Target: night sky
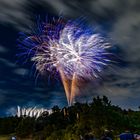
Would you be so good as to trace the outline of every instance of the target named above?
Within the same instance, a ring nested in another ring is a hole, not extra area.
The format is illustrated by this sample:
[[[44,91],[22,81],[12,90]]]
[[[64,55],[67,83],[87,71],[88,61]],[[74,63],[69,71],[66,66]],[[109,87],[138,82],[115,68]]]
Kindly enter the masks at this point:
[[[61,107],[67,105],[65,94],[61,83],[57,83],[53,85],[48,85],[45,79],[40,77],[36,84],[34,75],[30,65],[22,65],[22,63],[17,63],[16,53],[18,53],[17,46],[17,39],[19,36],[19,32],[30,32],[30,27],[35,24],[37,15],[40,15],[44,17],[46,15],[53,15],[58,16],[60,14],[69,19],[75,19],[79,17],[86,17],[86,21],[90,24],[94,25],[95,29],[103,33],[107,34],[115,48],[115,52],[123,61],[119,67],[114,67],[108,71],[105,72],[105,77],[101,83],[96,86],[96,82],[91,82],[85,85],[81,92],[80,98],[77,98],[77,101],[82,101],[86,102],[91,100],[91,97],[98,95],[106,95],[111,100],[113,104],[118,105],[124,108],[138,109],[140,105],[140,73],[140,0],[69,0],[38,0],[29,0],[0,0],[0,116],[4,116],[14,114],[17,106],[18,105],[24,107],[32,107],[34,106],[50,108],[55,105],[59,105]]]

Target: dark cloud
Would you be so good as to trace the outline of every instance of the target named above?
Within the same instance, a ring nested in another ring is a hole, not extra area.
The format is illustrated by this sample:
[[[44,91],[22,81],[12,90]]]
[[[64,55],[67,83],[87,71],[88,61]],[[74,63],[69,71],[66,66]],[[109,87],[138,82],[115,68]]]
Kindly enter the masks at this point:
[[[91,24],[93,24],[95,28],[106,33],[111,39],[113,44],[119,49],[118,56],[128,64],[120,68],[114,68],[108,72],[106,72],[104,82],[99,84],[99,87],[97,83],[91,83],[87,85],[82,90],[82,97],[80,94],[76,100],[84,101],[85,100],[91,100],[91,96],[98,95],[107,95],[112,101],[114,103],[126,108],[131,107],[135,110],[139,105],[140,93],[140,54],[139,56],[140,48],[140,7],[140,0],[88,0],[73,0],[69,1],[63,0],[42,0],[38,1],[18,0],[1,0],[0,3],[0,72],[0,109],[6,112],[14,112],[14,108],[18,105],[25,106],[34,106],[34,105],[51,107],[56,104],[62,105],[66,105],[66,98],[61,84],[55,88],[46,86],[44,80],[39,79],[37,85],[35,85],[35,78],[29,76],[30,70],[29,66],[23,66],[15,63],[15,55],[17,52],[16,44],[16,40],[18,36],[18,31],[24,31],[28,32],[30,27],[35,20],[35,15],[40,14],[44,14],[51,13],[57,15],[61,14],[68,18],[75,18],[85,16],[87,21]],[[95,87],[93,84],[97,84]]]
[[[0,3],[0,20],[2,24],[6,24],[6,23],[10,24],[14,27],[22,29],[20,28],[23,28],[27,23],[28,25],[30,21],[29,18],[28,13],[26,12],[28,12],[26,8],[27,4],[27,0],[20,0],[22,1],[16,0],[11,0],[13,1],[7,0],[1,0]]]

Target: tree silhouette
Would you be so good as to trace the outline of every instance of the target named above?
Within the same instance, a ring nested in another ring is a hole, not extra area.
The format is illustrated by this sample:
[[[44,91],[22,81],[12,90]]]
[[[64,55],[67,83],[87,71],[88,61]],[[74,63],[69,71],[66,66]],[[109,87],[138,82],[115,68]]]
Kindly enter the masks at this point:
[[[99,97],[101,96],[96,96],[98,97],[94,97],[92,102],[88,104],[89,103],[76,103],[72,106],[61,109],[57,106],[54,106],[52,109],[53,113],[50,115],[46,112],[42,113],[42,114],[39,118],[23,117],[19,118],[15,116],[16,117],[10,117],[0,118],[0,133],[1,135],[15,133],[18,138],[24,138],[29,137],[34,140],[52,140],[56,139],[61,140],[78,140],[85,137],[95,136],[96,138],[100,138],[105,132],[107,130],[112,133],[112,137],[118,135],[126,130],[130,130],[135,133],[140,133],[140,110],[138,111],[134,111],[130,109],[126,110],[122,109],[118,106],[112,105],[110,100],[105,96]]]

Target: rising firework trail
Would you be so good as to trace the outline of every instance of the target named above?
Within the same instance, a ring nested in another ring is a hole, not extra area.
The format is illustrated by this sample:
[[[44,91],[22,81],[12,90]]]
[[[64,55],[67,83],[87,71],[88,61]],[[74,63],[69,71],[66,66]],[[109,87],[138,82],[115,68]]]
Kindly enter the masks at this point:
[[[56,77],[60,76],[64,87],[68,103],[68,105],[72,105],[77,90],[77,86],[81,79],[86,79],[90,80],[100,78],[100,76],[105,67],[106,67],[112,62],[110,58],[111,54],[108,50],[111,46],[106,40],[106,39],[99,34],[98,33],[94,33],[92,27],[86,27],[78,20],[73,21],[71,20],[65,20],[61,18],[53,18],[48,20],[44,23],[38,21],[38,31],[33,33],[28,36],[21,37],[19,46],[24,50],[19,56],[24,57],[33,61],[37,71],[41,74],[49,73],[52,77]]]

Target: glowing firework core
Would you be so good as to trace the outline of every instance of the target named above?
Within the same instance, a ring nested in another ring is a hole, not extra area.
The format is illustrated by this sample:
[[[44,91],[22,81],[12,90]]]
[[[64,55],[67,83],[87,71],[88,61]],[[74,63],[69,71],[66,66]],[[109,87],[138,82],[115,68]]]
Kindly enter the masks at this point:
[[[63,27],[59,28],[57,27],[60,23],[60,19],[58,19],[52,27],[50,26],[46,29],[46,28],[45,27],[51,24],[48,23],[44,26],[41,35],[34,35],[30,37],[27,38],[25,42],[26,46],[29,46],[31,42],[33,47],[29,49],[27,53],[34,54],[31,56],[31,60],[35,62],[36,68],[40,73],[43,73],[48,71],[52,73],[58,72],[60,75],[66,94],[69,106],[70,105],[71,105],[73,101],[75,94],[76,83],[79,79],[83,78],[84,79],[93,79],[98,78],[104,67],[108,65],[111,61],[108,56],[109,56],[109,54],[106,49],[111,47],[109,43],[107,43],[105,39],[99,34],[94,33],[90,31],[79,26],[73,22],[69,22],[65,23]],[[53,34],[49,34],[46,32],[51,32],[52,30]],[[44,32],[44,28],[45,28],[46,30]],[[57,34],[57,37],[54,35]]]

